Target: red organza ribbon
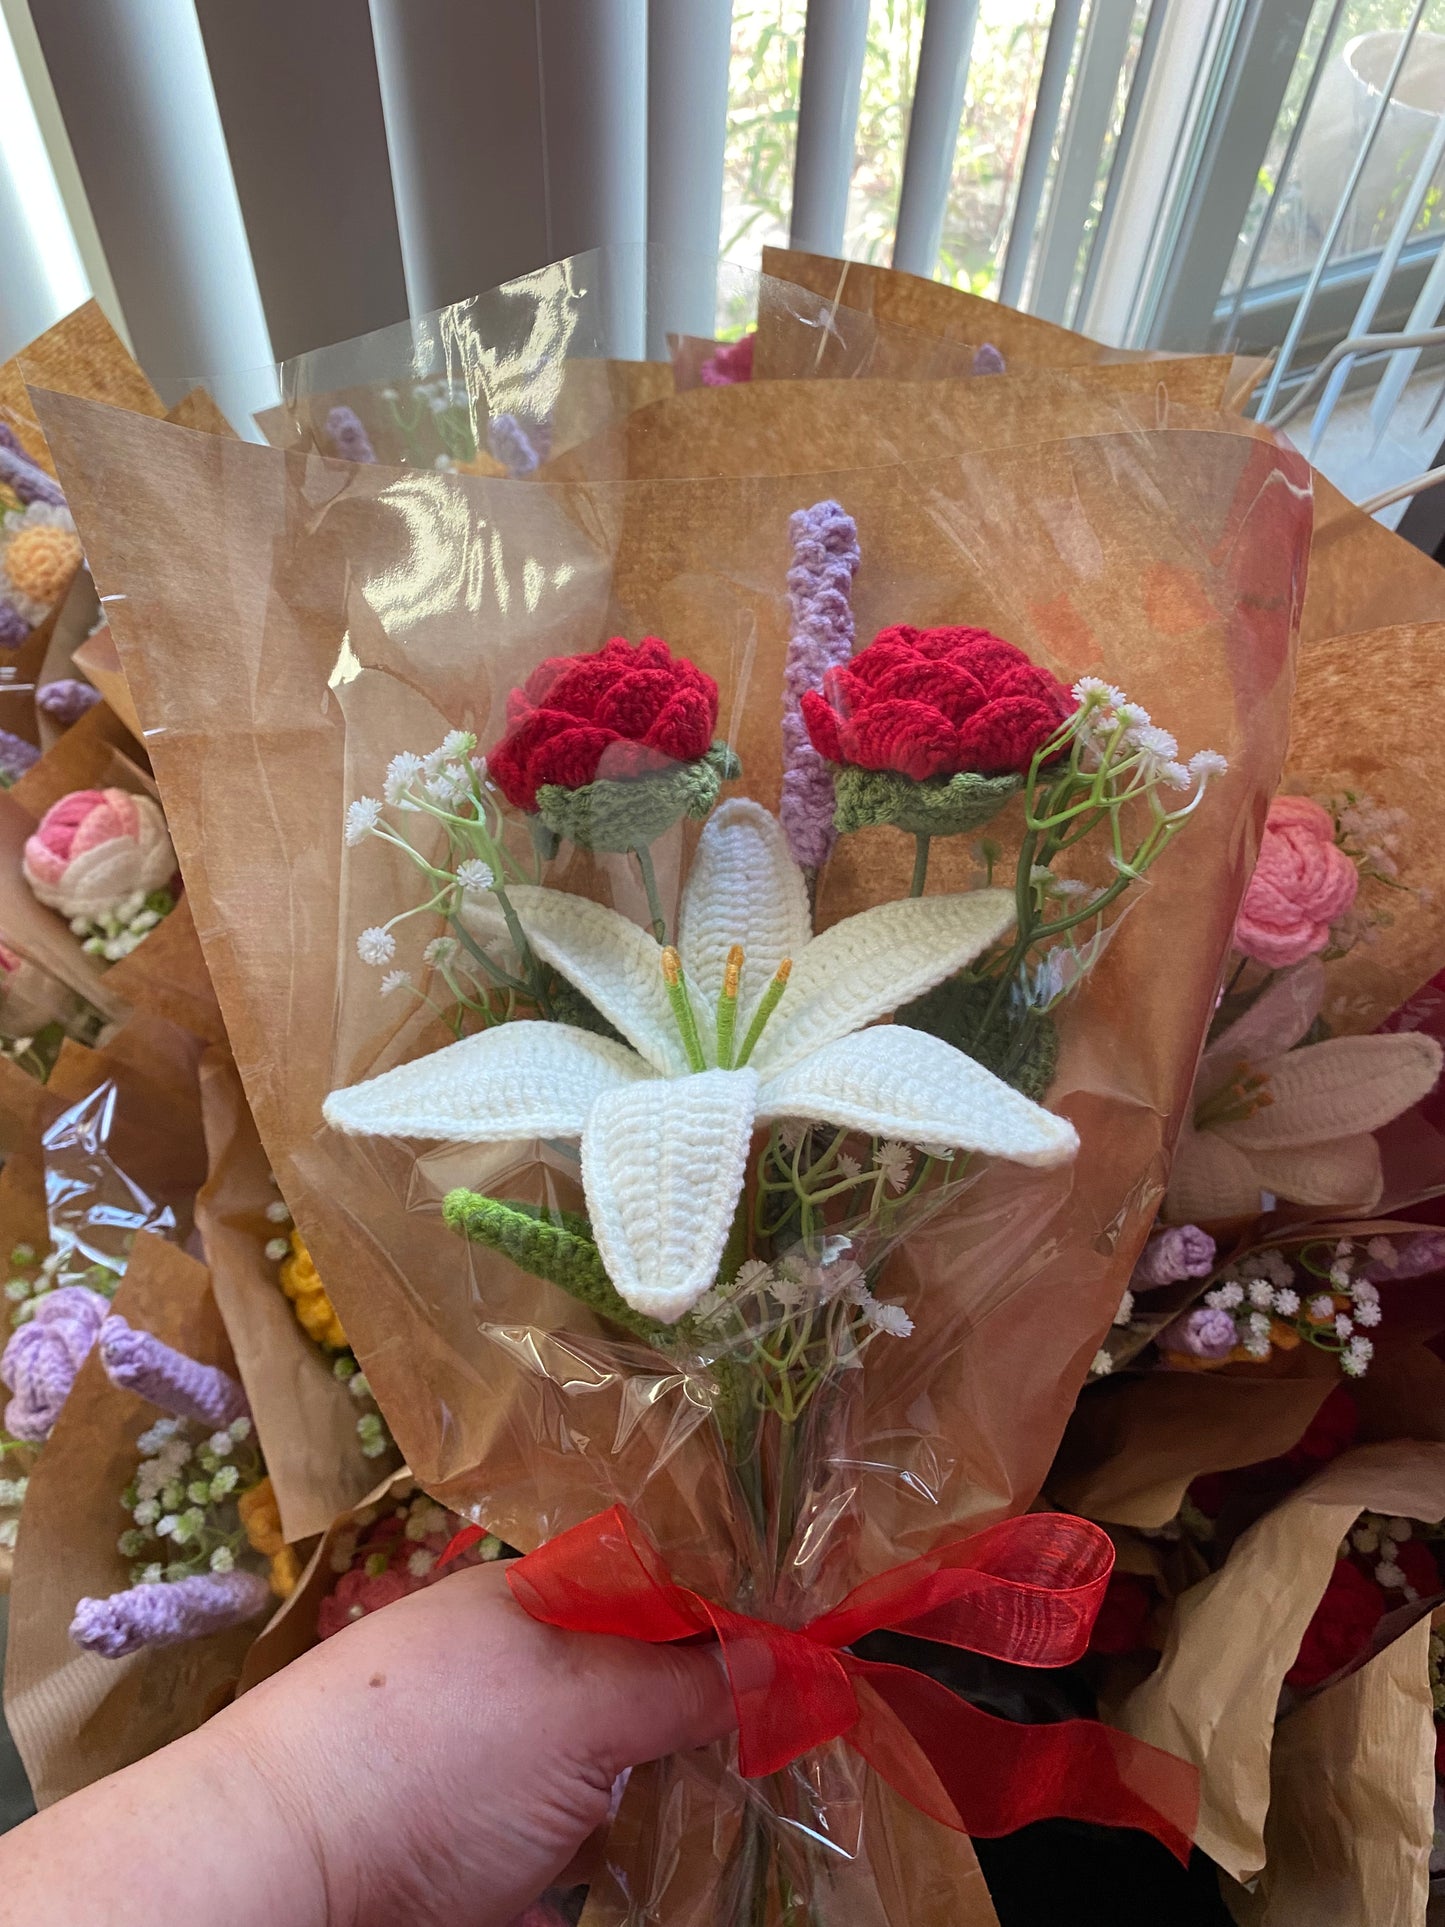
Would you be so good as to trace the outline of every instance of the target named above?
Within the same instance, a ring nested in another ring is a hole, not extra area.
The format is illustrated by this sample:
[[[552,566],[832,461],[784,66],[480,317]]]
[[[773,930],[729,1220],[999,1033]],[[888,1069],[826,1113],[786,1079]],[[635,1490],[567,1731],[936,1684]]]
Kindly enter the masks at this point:
[[[987,1838],[1051,1817],[1142,1829],[1187,1861],[1197,1813],[1198,1777],[1191,1764],[1088,1719],[1029,1726],[991,1716],[920,1672],[858,1658],[845,1649],[871,1631],[890,1629],[1028,1666],[1059,1667],[1082,1656],[1112,1568],[1113,1546],[1098,1528],[1076,1517],[1037,1513],[1010,1519],[862,1584],[830,1612],[795,1630],[733,1612],[674,1582],[654,1541],[626,1507],[618,1506],[564,1533],[508,1568],[511,1592],[530,1616],[559,1628],[667,1643],[710,1634],[720,1643],[737,1710],[740,1772],[749,1779],[775,1773],[810,1750],[840,1736],[916,1808],[948,1827]],[[483,1535],[468,1527],[447,1550],[450,1558]]]

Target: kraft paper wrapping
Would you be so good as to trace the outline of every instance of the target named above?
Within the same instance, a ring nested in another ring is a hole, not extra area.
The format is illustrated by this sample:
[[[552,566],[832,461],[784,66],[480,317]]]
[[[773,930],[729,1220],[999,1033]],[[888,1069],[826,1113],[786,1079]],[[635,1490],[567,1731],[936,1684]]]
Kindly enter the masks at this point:
[[[162,403],[95,301],[91,300],[74,310],[0,366],[0,417],[14,430],[30,457],[54,476],[56,469],[30,402],[28,385],[88,398],[156,418],[164,414]]]
[[[1033,368],[1066,366],[1083,362],[1151,360],[1145,351],[1116,350],[1054,323],[936,281],[890,269],[786,248],[764,247],[762,258],[763,274],[802,287],[842,306],[871,314],[880,324],[910,331],[918,336],[960,340],[976,346],[991,342],[1011,364],[1016,359]],[[802,372],[792,367],[776,368],[768,358],[771,347],[766,309],[760,319],[757,365],[765,374]]]
[[[888,380],[749,383],[722,390],[697,387],[641,409],[547,465],[545,479],[562,481],[756,473],[761,455],[779,473],[943,458],[973,450],[1035,441],[1170,426],[1175,408],[1218,409],[1228,362],[1202,357],[1164,363],[1049,369],[1022,374],[914,384]]]
[[[377,1479],[378,1462],[364,1458],[355,1432],[358,1405],[331,1370],[330,1357],[305,1334],[279,1284],[277,1267],[266,1258],[264,1246],[277,1232],[264,1210],[278,1196],[234,1067],[225,1051],[211,1050],[202,1065],[200,1087],[210,1174],[196,1199],[195,1214],[216,1298],[224,1317],[277,1498],[285,1538],[294,1544],[326,1530],[340,1513],[356,1505]]]
[[[1435,1730],[1428,1676],[1429,1619],[1421,1619],[1362,1668],[1309,1700],[1277,1725],[1271,1762],[1270,1806],[1265,1829],[1266,1865],[1253,1892],[1226,1881],[1226,1898],[1243,1927],[1424,1927],[1429,1896],[1429,1861],[1434,1835]]]
[[[121,670],[113,639],[108,625],[92,633],[73,653],[72,660],[76,669],[95,686],[111,710],[137,739],[142,735],[142,729]]]
[[[1281,1687],[1331,1575],[1341,1541],[1364,1509],[1435,1522],[1445,1515],[1445,1442],[1375,1443],[1346,1452],[1239,1537],[1222,1568],[1177,1599],[1161,1664],[1119,1707],[1114,1724],[1196,1763],[1202,1778],[1197,1844],[1236,1880],[1249,1881],[1264,1867],[1276,1709]]]
[[[77,1649],[67,1635],[76,1604],[82,1596],[102,1596],[128,1583],[129,1565],[115,1547],[127,1516],[119,1500],[138,1463],[135,1440],[158,1416],[155,1406],[110,1384],[95,1353],[84,1366],[32,1474],[14,1560],[5,1678],[5,1712],[39,1806],[45,1806],[156,1750],[199,1724],[228,1699],[256,1625],[169,1648],[144,1651],[113,1662]],[[233,1369],[230,1350],[204,1267],[164,1241],[141,1233],[114,1305],[118,1314],[206,1363]]]
[[[405,1208],[411,1151],[335,1141],[317,1127],[325,1090],[382,1050],[397,1024],[351,959],[354,933],[396,888],[381,869],[343,865],[342,812],[403,742],[425,746],[450,722],[496,733],[501,694],[543,653],[592,647],[609,633],[664,633],[716,675],[751,795],[776,800],[789,511],[833,494],[857,517],[866,560],[856,590],[859,634],[893,621],[976,621],[1009,636],[1064,673],[1105,672],[1187,737],[1234,759],[1197,829],[1163,860],[1069,1016],[1054,1101],[1080,1124],[1086,1148],[1072,1173],[996,1171],[904,1248],[893,1283],[928,1330],[927,1352],[902,1348],[868,1374],[858,1453],[844,1475],[856,1498],[824,1594],[1032,1500],[1152,1218],[1254,843],[1282,761],[1309,504],[1303,463],[1231,436],[1158,434],[1026,447],[903,469],[573,489],[347,465],[208,437],[58,397],[39,397],[155,760],[197,923],[263,1144],[406,1457],[427,1489],[524,1548],[619,1499],[639,1504],[686,1581],[717,1595],[730,1585],[726,1490],[714,1454],[667,1379],[640,1393],[580,1311],[545,1287],[458,1247],[432,1211]],[[912,847],[881,831],[843,847],[821,884],[820,921],[906,890]],[[967,853],[944,844],[930,887],[960,884]],[[712,1836],[693,1832],[676,1869],[711,1865]],[[572,1441],[584,1430],[616,1449],[587,1457]],[[921,1902],[908,1927],[959,1917]],[[711,1825],[715,1788],[694,1811]]]
[[[1046,1487],[1050,1500],[1064,1509],[1109,1525],[1156,1530],[1175,1518],[1187,1487],[1201,1474],[1231,1470],[1281,1455],[1294,1447],[1337,1380],[1337,1367],[1321,1359],[1321,1368],[1294,1378],[1158,1372],[1090,1387],[1071,1417]]]

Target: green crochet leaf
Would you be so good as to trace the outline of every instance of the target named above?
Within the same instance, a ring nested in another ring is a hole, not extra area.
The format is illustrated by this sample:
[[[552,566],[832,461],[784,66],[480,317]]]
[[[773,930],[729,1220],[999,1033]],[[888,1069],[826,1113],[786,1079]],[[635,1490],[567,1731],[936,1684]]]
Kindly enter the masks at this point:
[[[527,1203],[499,1200],[461,1188],[449,1192],[443,1201],[443,1221],[466,1238],[505,1255],[522,1270],[559,1286],[599,1316],[662,1350],[674,1346],[678,1328],[665,1326],[632,1309],[618,1294],[608,1278],[586,1217],[570,1212],[552,1214]]]
[[[1039,1102],[1053,1081],[1058,1059],[1058,1037],[1053,1018],[1046,1012],[1020,1006],[1006,996],[993,1016],[988,1015],[996,984],[959,974],[897,1010],[894,1020],[934,1035],[970,1056],[1028,1098]]]
[[[916,836],[944,836],[975,831],[993,818],[1022,786],[1023,778],[1015,773],[990,778],[973,772],[916,781],[895,772],[866,770],[853,765],[832,765],[836,799],[835,826],[842,835],[868,827],[891,825]]]
[[[620,780],[603,778],[573,790],[557,785],[543,785],[537,791],[537,814],[546,830],[581,847],[604,852],[625,852],[646,847],[685,815],[701,819],[713,809],[722,783],[737,778],[742,766],[728,746],[719,739],[702,757],[650,774]]]

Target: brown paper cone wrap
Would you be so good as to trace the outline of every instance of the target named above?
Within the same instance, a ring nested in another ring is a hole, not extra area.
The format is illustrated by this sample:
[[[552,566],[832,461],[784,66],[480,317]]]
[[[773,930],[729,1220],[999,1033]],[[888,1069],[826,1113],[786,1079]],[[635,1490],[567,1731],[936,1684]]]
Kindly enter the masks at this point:
[[[783,248],[763,248],[763,274],[802,287],[841,306],[869,313],[880,323],[918,335],[996,346],[1010,363],[1016,359],[1032,368],[1065,366],[1082,362],[1150,360],[1144,351],[1116,350],[1054,323],[936,281],[891,269]],[[768,312],[761,314],[755,367],[769,375],[773,373]]]
[[[87,301],[0,367],[0,417],[15,431],[31,458],[53,475],[57,472],[30,402],[28,385],[92,399],[148,416],[159,417],[165,413],[160,400],[95,301]]]
[[[449,1157],[336,1141],[318,1129],[325,1090],[376,1061],[398,1026],[352,958],[354,934],[398,888],[386,867],[344,863],[340,830],[347,798],[375,785],[391,751],[457,723],[496,733],[502,694],[541,654],[592,647],[609,633],[666,634],[715,675],[752,796],[777,799],[789,511],[832,494],[857,517],[867,558],[856,589],[858,627],[969,620],[1006,634],[1070,678],[1089,668],[1111,676],[1195,744],[1214,744],[1234,760],[1192,834],[1163,860],[1071,1012],[1053,1100],[1080,1124],[1085,1150],[1072,1172],[989,1171],[960,1207],[908,1242],[892,1280],[928,1336],[867,1373],[847,1544],[819,1588],[827,1593],[1032,1500],[1152,1218],[1257,830],[1282,761],[1290,678],[1290,624],[1309,521],[1303,465],[1236,436],[1162,434],[1024,448],[905,469],[574,490],[345,465],[217,439],[56,398],[39,404],[78,513],[153,754],[200,932],[261,1138],[409,1464],[434,1494],[525,1548],[618,1499],[640,1507],[685,1581],[719,1597],[732,1583],[728,1490],[696,1412],[648,1357],[601,1338],[560,1295],[456,1244],[432,1212],[405,1208],[407,1183],[443,1181]],[[558,594],[489,606],[481,651],[476,609],[441,584],[404,641],[385,632],[381,588],[414,566],[396,510],[402,501],[497,532],[500,560],[550,557]],[[906,890],[913,849],[881,831],[843,846],[821,885],[820,923]],[[506,1192],[544,1197],[552,1173],[524,1149]],[[968,857],[957,841],[940,846],[930,888],[961,883]],[[575,1433],[585,1386],[585,1435],[612,1448],[588,1458]],[[119,501],[106,475],[144,478]],[[909,1927],[958,1917],[925,1910]]]
[[[180,1645],[109,1661],[74,1647],[67,1630],[80,1597],[105,1595],[128,1584],[129,1568],[115,1543],[127,1520],[120,1496],[138,1464],[135,1440],[158,1416],[155,1406],[110,1384],[95,1353],[86,1361],[31,1478],[14,1563],[5,1676],[5,1713],[39,1806],[45,1806],[154,1751],[201,1723],[229,1697],[256,1625]],[[118,1314],[203,1362],[233,1369],[229,1347],[204,1267],[163,1241],[141,1234],[114,1304]]]
[[[1423,1927],[1429,1894],[1429,1862],[1434,1835],[1435,1729],[1427,1666],[1430,1622],[1423,1618],[1359,1670],[1315,1696],[1277,1725],[1271,1761],[1270,1806],[1265,1828],[1266,1864],[1254,1893],[1227,1882],[1229,1905],[1244,1927]]]
[[[302,1331],[263,1247],[278,1229],[265,1218],[265,1209],[278,1196],[236,1073],[226,1052],[211,1050],[202,1067],[200,1088],[210,1172],[196,1202],[195,1213],[216,1297],[227,1326],[278,1503],[284,1535],[292,1544],[326,1530],[339,1514],[357,1505],[376,1480],[380,1466],[362,1455],[356,1435],[357,1403],[331,1370],[329,1355]]]
[[[1363,1509],[1434,1522],[1445,1516],[1445,1443],[1400,1442],[1365,1446],[1345,1453],[1239,1537],[1222,1568],[1178,1599],[1158,1670],[1123,1702],[1114,1724],[1198,1764],[1202,1780],[1198,1845],[1236,1880],[1248,1881],[1266,1864],[1265,1821],[1270,1799],[1270,1764],[1279,1692],[1331,1575],[1341,1542]]]
[[[752,383],[726,389],[694,388],[639,410],[548,464],[545,478],[574,481],[749,474],[768,471],[846,469],[887,461],[924,461],[1025,442],[1167,427],[1180,406],[1207,411],[1220,407],[1228,360],[1202,357],[1164,363],[1052,369],[1022,374],[916,384],[889,380]]]
[[[105,702],[135,739],[140,740],[142,732],[108,625],[88,637],[73,653],[73,666],[99,691]]]
[[[1228,1471],[1281,1455],[1295,1445],[1338,1379],[1337,1369],[1318,1354],[1321,1368],[1295,1378],[1161,1372],[1092,1387],[1075,1408],[1046,1486],[1050,1500],[1061,1508],[1109,1525],[1156,1530],[1175,1518],[1188,1485],[1204,1473]]]

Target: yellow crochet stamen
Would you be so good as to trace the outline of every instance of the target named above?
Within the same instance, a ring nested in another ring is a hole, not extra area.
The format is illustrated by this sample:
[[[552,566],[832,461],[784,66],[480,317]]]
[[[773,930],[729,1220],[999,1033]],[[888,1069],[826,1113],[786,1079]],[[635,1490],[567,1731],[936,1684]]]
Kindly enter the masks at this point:
[[[695,1073],[707,1069],[695,1018],[683,976],[680,957],[676,948],[669,945],[661,950],[661,966],[668,997],[690,1067]]]
[[[793,960],[785,958],[779,965],[761,1000],[750,1025],[737,1059],[737,1069],[746,1065],[769,1019],[781,998],[789,980]]]
[[[1230,1082],[1199,1106],[1194,1121],[1196,1129],[1201,1130],[1229,1123],[1242,1122],[1261,1111],[1272,1106],[1275,1101],[1267,1073],[1251,1070],[1247,1064],[1239,1063]]]
[[[725,970],[722,990],[718,1005],[716,1029],[717,1045],[717,1062],[720,1068],[731,1068],[740,982],[744,960],[743,946],[735,944],[729,950]]]

